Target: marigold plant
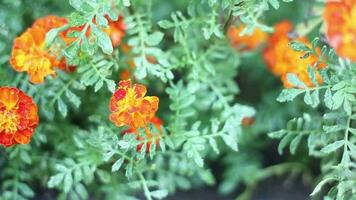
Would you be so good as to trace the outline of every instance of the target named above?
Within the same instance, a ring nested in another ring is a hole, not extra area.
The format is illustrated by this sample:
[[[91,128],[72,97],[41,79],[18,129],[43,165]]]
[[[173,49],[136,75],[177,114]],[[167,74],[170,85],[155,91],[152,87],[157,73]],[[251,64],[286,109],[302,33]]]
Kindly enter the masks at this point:
[[[0,4],[0,200],[66,199],[80,200],[191,199],[192,195],[195,199],[244,200],[271,199],[356,200],[356,84],[356,22],[356,0],[313,0],[309,1],[283,0],[202,0],[196,1],[168,0],[47,0],[35,1],[3,0]]]

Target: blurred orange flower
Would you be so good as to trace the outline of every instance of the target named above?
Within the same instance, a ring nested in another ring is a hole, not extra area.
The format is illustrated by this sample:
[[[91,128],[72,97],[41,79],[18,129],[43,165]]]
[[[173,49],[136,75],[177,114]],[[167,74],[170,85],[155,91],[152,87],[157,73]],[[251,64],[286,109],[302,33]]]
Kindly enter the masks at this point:
[[[121,43],[122,39],[124,36],[126,32],[126,24],[125,24],[122,16],[119,16],[117,20],[115,21],[113,21],[107,17],[106,17],[108,21],[108,25],[109,27],[103,30],[110,36],[110,37],[114,48],[119,46]]]
[[[326,3],[323,15],[326,27],[326,35],[327,39],[336,52],[339,56],[348,58],[353,61],[356,61],[356,20],[356,0],[346,0],[330,1],[330,0]]]
[[[251,35],[240,35],[244,29],[245,27],[242,25],[238,26],[230,26],[228,30],[227,34],[230,40],[232,46],[239,49],[247,51],[252,50],[256,48],[260,45],[267,40],[268,36],[266,33],[262,31],[258,28],[255,29]]]
[[[66,19],[50,15],[39,19],[35,22],[31,28],[29,28],[17,38],[15,38],[11,55],[10,62],[12,66],[16,71],[21,72],[27,72],[29,76],[31,82],[36,84],[43,83],[45,77],[49,75],[54,76],[56,75],[54,68],[66,69],[66,64],[64,59],[57,60],[55,55],[48,49],[46,49],[45,42],[46,33],[53,28],[57,28],[62,26],[66,24]]]
[[[282,21],[275,26],[275,31],[268,41],[268,44],[263,53],[263,57],[268,67],[273,74],[277,76],[280,76],[285,87],[289,88],[294,86],[287,80],[287,73],[293,73],[303,82],[309,87],[314,86],[308,75],[308,66],[312,66],[316,64],[318,60],[317,56],[311,55],[306,58],[300,58],[305,54],[302,52],[297,52],[290,48],[289,44],[292,40],[288,37],[288,33],[293,30],[292,24],[288,21]],[[296,38],[296,40],[310,46],[308,39],[304,37]],[[323,82],[318,74],[316,74],[318,82]],[[318,64],[317,69],[323,68],[325,66],[322,64]]]
[[[28,144],[34,131],[37,126],[39,121],[38,114],[38,110],[36,104],[32,100],[32,98],[28,96],[20,90],[16,88],[4,87],[0,87],[0,145],[4,145],[5,147],[9,147],[16,144]]]
[[[123,80],[131,78],[135,78],[133,74],[136,66],[134,60],[134,56],[130,54],[133,48],[126,44],[122,44],[121,46],[120,44],[121,50],[124,54],[128,54],[126,55],[129,59],[126,62],[128,66],[129,67],[119,73],[119,78],[121,80]],[[147,61],[151,64],[156,64],[158,63],[156,57],[151,55],[147,55],[146,57]]]
[[[159,98],[155,96],[145,96],[147,91],[145,86],[140,84],[132,84],[130,79],[119,82],[119,86],[111,98],[110,103],[110,111],[113,113],[108,117],[115,125],[119,127],[124,126],[128,126],[131,128],[136,129],[145,127],[150,120],[154,117],[157,110],[158,110]]]
[[[131,127],[122,133],[122,134],[126,134],[131,133],[136,135],[137,137],[135,138],[139,141],[146,140],[144,139],[150,140],[147,142],[146,151],[146,152],[150,152],[150,148],[153,141],[157,144],[159,144],[159,138],[161,137],[162,133],[161,127],[163,124],[163,122],[158,117],[154,117],[150,119],[149,123],[153,125],[154,127],[158,132],[153,132],[146,126],[142,128],[144,128],[145,138],[139,135],[139,130],[135,129]],[[143,144],[139,144],[138,146],[137,144],[137,151],[141,151]]]

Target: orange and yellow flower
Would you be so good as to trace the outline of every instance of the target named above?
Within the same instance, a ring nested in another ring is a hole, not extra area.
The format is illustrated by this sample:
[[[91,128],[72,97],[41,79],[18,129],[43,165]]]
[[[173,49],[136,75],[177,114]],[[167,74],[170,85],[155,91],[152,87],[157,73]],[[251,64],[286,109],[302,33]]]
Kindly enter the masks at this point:
[[[16,88],[4,87],[0,87],[0,145],[4,145],[5,147],[9,147],[16,144],[28,144],[34,131],[37,126],[39,121],[38,114],[38,110],[36,104],[32,100],[32,98],[28,96],[23,92]]]
[[[159,140],[162,134],[162,128],[163,122],[158,117],[154,117],[150,119],[149,123],[153,125],[156,130],[155,132],[151,132],[153,131],[147,126],[144,127],[144,131],[145,137],[140,136],[140,134],[139,130],[129,127],[130,128],[123,132],[121,133],[123,134],[135,134],[138,141],[148,140],[147,144],[146,145],[146,152],[150,152],[150,148],[153,141],[156,145],[159,144]],[[141,144],[137,145],[137,151],[141,151],[143,144],[142,142]]]
[[[146,127],[150,120],[154,117],[157,110],[158,110],[159,98],[155,96],[145,96],[147,91],[145,86],[140,84],[132,84],[130,79],[119,82],[119,86],[111,98],[110,103],[110,111],[113,113],[108,117],[115,125],[119,127],[123,126],[127,126],[134,129],[142,128]]]
[[[292,24],[288,21],[282,21],[275,26],[275,31],[268,41],[268,44],[263,53],[263,57],[268,67],[272,72],[275,76],[280,76],[285,87],[289,88],[294,86],[287,80],[287,73],[293,73],[303,82],[309,87],[314,86],[308,75],[308,66],[313,66],[317,63],[318,59],[316,56],[312,55],[306,58],[301,58],[304,53],[302,52],[297,52],[290,48],[289,44],[292,40],[288,37],[288,33],[293,29]],[[304,37],[296,38],[296,40],[310,46],[308,39]],[[322,64],[318,64],[317,70],[325,66]],[[323,82],[318,74],[316,74],[319,82]]]
[[[27,72],[30,81],[36,84],[43,83],[45,77],[49,75],[54,76],[56,75],[54,68],[66,69],[66,64],[64,59],[57,60],[55,55],[47,49],[45,45],[45,41],[46,33],[53,28],[57,28],[62,26],[66,24],[66,19],[50,15],[39,19],[34,23],[32,27],[28,28],[27,30],[14,40],[14,42],[10,60],[11,65],[16,71],[21,72]]]
[[[125,24],[122,16],[119,16],[117,20],[115,21],[113,21],[107,17],[106,17],[108,20],[108,25],[109,27],[103,30],[110,36],[110,37],[114,48],[119,46],[121,44],[122,40],[125,35],[126,31],[126,24]]]
[[[232,46],[240,50],[249,51],[247,50],[252,50],[256,48],[261,45],[261,44],[267,40],[268,36],[265,32],[262,31],[258,28],[255,29],[251,35],[240,35],[244,29],[245,27],[242,25],[238,26],[230,26],[227,33],[229,39]]]
[[[326,36],[329,43],[334,48],[336,52],[339,56],[348,58],[353,61],[356,61],[356,20],[356,0],[344,0],[332,1],[330,0],[326,3],[323,15],[325,23],[326,29]]]

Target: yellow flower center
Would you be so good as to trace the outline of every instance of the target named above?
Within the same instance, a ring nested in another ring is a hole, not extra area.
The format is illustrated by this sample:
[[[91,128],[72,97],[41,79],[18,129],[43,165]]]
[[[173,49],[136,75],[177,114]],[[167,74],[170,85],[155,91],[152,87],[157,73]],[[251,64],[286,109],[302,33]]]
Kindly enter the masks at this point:
[[[17,128],[19,124],[19,120],[17,115],[10,111],[6,110],[4,111],[0,111],[0,132],[5,132],[6,134],[13,133],[17,131]]]

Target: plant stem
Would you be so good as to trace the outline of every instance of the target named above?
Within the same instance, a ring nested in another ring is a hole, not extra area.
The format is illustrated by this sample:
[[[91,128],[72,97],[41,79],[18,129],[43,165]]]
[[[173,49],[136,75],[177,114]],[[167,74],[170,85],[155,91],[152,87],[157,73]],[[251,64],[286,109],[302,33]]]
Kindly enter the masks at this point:
[[[138,170],[136,170],[138,174],[142,184],[144,191],[145,197],[146,195],[147,200],[152,200],[152,199],[147,183],[142,173]]]

